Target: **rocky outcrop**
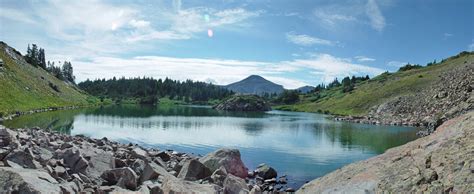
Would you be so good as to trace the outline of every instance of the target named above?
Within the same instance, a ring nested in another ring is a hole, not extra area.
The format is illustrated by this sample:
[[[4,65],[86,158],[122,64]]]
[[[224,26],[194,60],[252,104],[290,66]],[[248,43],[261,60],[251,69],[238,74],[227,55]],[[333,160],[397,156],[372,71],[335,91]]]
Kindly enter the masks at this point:
[[[105,139],[93,139],[81,135],[72,136],[45,131],[37,128],[27,129],[7,129],[0,125],[0,191],[15,193],[124,193],[136,192],[145,193],[226,193],[249,192],[249,188],[257,187],[264,191],[284,191],[284,185],[272,180],[266,180],[261,177],[250,176],[240,157],[240,151],[233,149],[220,149],[201,158],[183,153],[170,150],[146,149],[134,144],[122,144]],[[255,175],[257,171],[252,171],[251,175]]]
[[[258,96],[254,95],[235,95],[214,106],[213,108],[218,110],[235,111],[267,111],[271,110],[271,107],[265,100]]]
[[[297,193],[380,193],[384,192],[395,193],[442,193],[446,192],[453,193],[474,193],[474,110],[463,115],[447,121],[437,128],[433,134],[416,140],[407,144],[387,150],[384,154],[375,157],[364,161],[348,165],[325,176],[317,179],[303,186]]]

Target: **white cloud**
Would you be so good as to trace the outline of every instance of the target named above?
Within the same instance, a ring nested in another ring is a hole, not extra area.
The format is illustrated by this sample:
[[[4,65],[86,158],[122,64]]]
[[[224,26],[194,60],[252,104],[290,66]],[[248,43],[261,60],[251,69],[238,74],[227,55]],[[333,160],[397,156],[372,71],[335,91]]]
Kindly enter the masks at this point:
[[[128,23],[132,26],[136,28],[141,28],[148,27],[150,26],[150,22],[149,21],[139,20],[132,19],[132,20]]]
[[[444,37],[447,37],[445,38],[450,37],[454,35],[450,33],[444,33],[444,35],[443,33]]]
[[[379,4],[374,0],[368,0],[366,1],[336,1],[332,4],[321,6],[319,6],[313,10],[313,15],[318,23],[323,27],[333,30],[340,30],[339,26],[340,27],[348,27],[347,23],[348,24],[357,24],[370,25],[374,30],[381,31],[385,28],[386,24],[385,18],[382,13]],[[383,3],[380,5],[385,6],[389,5],[389,3]]]
[[[364,56],[358,56],[354,57],[357,61],[362,62],[371,62],[376,60],[376,59]]]
[[[204,81],[213,80],[213,83],[224,85],[237,81],[254,74],[261,75],[274,82],[285,86],[285,88],[292,89],[311,84],[294,77],[287,77],[288,73],[293,73],[310,72],[315,75],[314,84],[322,82],[330,82],[336,77],[355,75],[368,75],[372,76],[383,72],[383,70],[358,64],[351,63],[349,59],[338,58],[328,54],[315,54],[312,58],[283,61],[274,63],[257,61],[248,61],[221,59],[179,58],[172,57],[150,56],[142,56],[130,58],[97,57],[90,61],[77,61],[73,62],[78,81],[82,81],[86,79],[119,77],[123,76],[128,77],[147,76],[157,78],[162,78],[169,77],[173,79],[183,80],[190,79]]]
[[[368,0],[366,7],[366,13],[369,18],[371,26],[373,28],[378,31],[382,31],[386,25],[384,16],[382,14],[379,7],[376,2],[375,0]]]
[[[172,25],[170,30],[187,35],[188,36],[192,36],[196,33],[203,32],[207,31],[209,29],[213,29],[225,27],[236,26],[243,27],[247,24],[244,22],[251,18],[257,17],[265,11],[260,10],[258,11],[250,11],[243,8],[226,9],[222,10],[217,10],[209,8],[199,7],[192,7],[194,8],[183,9],[179,10],[177,14],[167,15],[167,16],[171,21]],[[209,21],[204,20],[207,14]]]
[[[472,44],[468,45],[468,50],[472,52],[473,50],[474,52],[474,43],[470,43]]]
[[[287,40],[292,43],[303,46],[310,46],[315,44],[332,46],[333,44],[331,41],[314,37],[308,35],[302,34],[297,34],[294,32],[287,32],[286,35]]]
[[[387,64],[387,66],[394,67],[401,67],[407,64],[407,62],[393,61],[389,61]]]
[[[317,9],[313,11],[313,14],[321,21],[325,24],[326,24],[332,27],[338,23],[343,22],[353,22],[357,21],[356,17],[350,15],[346,15],[342,13],[331,13],[330,11],[323,9]]]
[[[357,64],[351,63],[350,60],[343,58],[338,58],[328,54],[314,54],[312,58],[306,59],[299,59],[291,61],[283,62],[283,64],[292,66],[296,66],[310,69],[312,74],[316,75],[321,76],[321,81],[326,83],[332,81],[336,77],[340,78],[346,76],[356,75],[360,76],[368,74],[372,76],[379,74],[383,72],[383,70],[378,68]]]
[[[0,7],[0,17],[1,17],[12,20],[21,22],[33,24],[37,23],[30,15],[26,14],[23,12],[13,9],[6,8],[2,7]]]

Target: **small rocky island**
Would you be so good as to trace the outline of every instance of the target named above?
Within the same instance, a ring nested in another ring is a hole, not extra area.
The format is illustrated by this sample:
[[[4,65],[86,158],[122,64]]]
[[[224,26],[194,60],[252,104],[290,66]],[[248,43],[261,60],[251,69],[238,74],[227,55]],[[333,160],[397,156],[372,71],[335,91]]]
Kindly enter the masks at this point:
[[[255,170],[249,171],[242,161],[239,150],[234,149],[220,149],[205,156],[199,157],[170,150],[147,149],[133,144],[122,144],[110,141],[106,138],[98,139],[89,138],[81,135],[73,136],[46,131],[38,128],[24,129],[8,129],[0,125],[0,191],[8,193],[230,193],[295,192],[292,188],[286,186],[287,180],[285,175],[278,177],[276,171],[271,167],[263,163]]]
[[[256,95],[235,95],[231,97],[224,100],[220,103],[214,106],[213,108],[218,110],[235,111],[270,111],[271,107],[268,102],[267,102],[262,98]]]

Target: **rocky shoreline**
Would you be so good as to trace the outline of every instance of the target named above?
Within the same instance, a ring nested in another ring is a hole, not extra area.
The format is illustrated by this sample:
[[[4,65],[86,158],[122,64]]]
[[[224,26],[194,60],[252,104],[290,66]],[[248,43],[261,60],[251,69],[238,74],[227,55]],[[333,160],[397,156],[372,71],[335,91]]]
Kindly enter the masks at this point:
[[[256,95],[235,95],[225,100],[214,106],[212,107],[217,110],[232,111],[240,111],[259,112],[270,111],[271,107],[268,102],[267,102],[262,98]]]
[[[437,128],[433,134],[418,139],[401,146],[395,147],[388,150],[385,153],[369,159],[348,165],[320,178],[314,180],[300,188],[297,193],[410,193],[474,193],[474,110],[462,115],[447,121]]]
[[[0,123],[5,120],[11,120],[14,118],[24,115],[32,114],[37,113],[47,112],[61,110],[68,110],[81,108],[81,106],[68,106],[64,107],[52,107],[37,109],[35,109],[27,111],[17,111],[13,114],[8,115],[6,116],[0,117]]]
[[[265,164],[261,164],[257,169],[249,171],[240,158],[240,151],[233,149],[220,149],[205,156],[199,157],[170,150],[147,149],[131,144],[122,144],[111,141],[106,138],[98,139],[89,138],[81,135],[73,136],[46,131],[38,128],[22,129],[9,129],[0,125],[0,188],[3,192],[36,193],[127,193],[131,192],[140,193],[275,193],[295,192],[295,190],[286,186],[286,176],[277,176],[276,170]]]

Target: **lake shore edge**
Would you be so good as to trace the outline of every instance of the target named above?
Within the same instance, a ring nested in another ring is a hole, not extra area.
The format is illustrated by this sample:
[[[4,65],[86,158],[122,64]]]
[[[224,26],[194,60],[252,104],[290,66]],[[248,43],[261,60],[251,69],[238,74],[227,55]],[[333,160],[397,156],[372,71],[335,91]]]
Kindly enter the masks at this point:
[[[108,138],[95,139],[80,135],[73,136],[44,130],[39,128],[17,129],[8,129],[0,124],[0,158],[2,162],[0,168],[0,173],[8,176],[0,176],[0,187],[4,191],[37,191],[41,193],[59,192],[66,193],[88,192],[97,193],[122,192],[157,193],[165,193],[176,192],[233,193],[242,191],[254,193],[279,191],[291,193],[296,190],[286,186],[287,181],[286,175],[278,177],[276,170],[265,164],[260,165],[257,169],[249,171],[242,162],[239,150],[223,148],[202,157],[195,156],[170,150],[146,149],[135,144],[123,144],[106,139]],[[15,177],[13,180],[7,177]]]
[[[358,162],[347,165],[322,177],[316,179],[302,186],[296,193],[330,193],[334,192],[339,193],[350,192],[363,193],[403,192],[411,192],[418,193],[422,192],[435,193],[470,193],[474,192],[474,181],[472,161],[474,148],[474,110],[446,121],[437,128],[435,132],[429,135],[400,146],[389,149],[383,154]]]

